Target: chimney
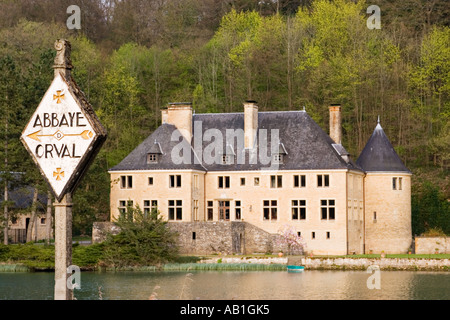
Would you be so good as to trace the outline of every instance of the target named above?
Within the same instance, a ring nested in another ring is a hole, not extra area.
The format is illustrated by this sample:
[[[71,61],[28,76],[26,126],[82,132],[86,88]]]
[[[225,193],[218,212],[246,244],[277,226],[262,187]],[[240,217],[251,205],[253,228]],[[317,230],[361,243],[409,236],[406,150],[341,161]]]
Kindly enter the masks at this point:
[[[167,123],[168,115],[168,109],[166,108],[162,109],[161,110],[161,122],[162,124]]]
[[[175,125],[188,142],[191,143],[192,133],[192,104],[188,102],[176,102],[172,103],[169,103],[166,112],[162,111],[162,121],[169,124]]]
[[[330,118],[329,122],[330,128],[330,134],[329,132],[330,137],[334,140],[336,144],[341,144],[342,142],[342,137],[341,116],[341,107],[342,106],[333,104],[329,108]]]
[[[247,100],[244,104],[244,128],[245,144],[245,148],[253,148],[256,136],[258,125],[258,107],[255,101],[251,100]]]

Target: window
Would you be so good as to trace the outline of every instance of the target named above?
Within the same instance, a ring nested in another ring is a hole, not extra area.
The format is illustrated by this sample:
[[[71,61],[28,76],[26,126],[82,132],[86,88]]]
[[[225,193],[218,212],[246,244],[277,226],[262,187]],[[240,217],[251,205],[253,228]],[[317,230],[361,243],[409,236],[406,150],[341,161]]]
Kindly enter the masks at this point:
[[[148,177],[148,185],[153,185],[153,177]]]
[[[294,175],[294,187],[306,187],[306,176],[304,175]]]
[[[120,188],[123,189],[131,189],[133,186],[133,176],[121,176],[120,179]]]
[[[226,165],[227,164],[233,164],[234,157],[231,155],[222,155],[222,164]]]
[[[283,154],[274,154],[272,157],[272,162],[275,164],[282,164],[283,162]]]
[[[194,221],[198,221],[199,220],[198,213],[198,200],[193,200],[193,213]]]
[[[40,224],[43,225],[47,224],[46,223],[46,218],[41,218],[40,220]]]
[[[299,232],[301,231],[297,232],[298,237],[301,237],[301,232]]]
[[[207,219],[208,221],[212,221],[213,219],[213,201],[207,201]]]
[[[320,187],[329,187],[329,175],[317,175],[317,186]]]
[[[402,190],[402,177],[393,177],[392,180],[392,186],[393,190]]]
[[[254,186],[259,186],[260,180],[260,178],[259,177],[255,177],[254,180]]]
[[[144,215],[147,216],[151,213],[153,209],[157,210],[158,205],[158,201],[156,200],[144,200],[144,204],[143,207],[144,211]]]
[[[321,200],[321,219],[324,220],[334,220],[335,218],[335,200]]]
[[[119,213],[123,216],[127,213],[127,209],[133,207],[133,201],[131,200],[125,201],[127,200],[120,200],[119,203]]]
[[[218,188],[221,189],[226,188],[230,188],[230,177],[228,176],[219,176],[218,179]]]
[[[280,175],[274,176],[276,175],[272,175],[271,177],[270,175],[271,181],[271,188],[281,188],[282,186],[282,176]]]
[[[169,175],[169,187],[172,188],[180,188],[181,186],[181,175]]]
[[[326,239],[330,239],[331,237],[331,236],[330,232],[326,232]]]
[[[245,186],[246,179],[242,177],[240,179],[240,184],[241,186]]]
[[[264,220],[277,220],[277,200],[264,200],[263,203],[263,210]]]
[[[169,200],[168,203],[168,207],[169,211],[168,220],[182,220],[182,200]]]
[[[192,232],[192,240],[196,240],[196,232]]]
[[[311,238],[314,239],[315,239],[315,232],[312,232],[311,234]]]
[[[373,219],[375,223],[377,219],[377,213],[375,210],[373,213]]]
[[[240,200],[236,200],[235,203],[235,219],[237,220],[241,220],[241,202]]]
[[[230,220],[230,201],[219,201],[219,220],[223,220],[228,221]]]
[[[305,220],[306,218],[306,200],[292,200],[292,219],[295,220]]]
[[[147,155],[147,164],[153,163],[157,163],[158,161],[158,156],[159,155],[150,153],[148,154]]]

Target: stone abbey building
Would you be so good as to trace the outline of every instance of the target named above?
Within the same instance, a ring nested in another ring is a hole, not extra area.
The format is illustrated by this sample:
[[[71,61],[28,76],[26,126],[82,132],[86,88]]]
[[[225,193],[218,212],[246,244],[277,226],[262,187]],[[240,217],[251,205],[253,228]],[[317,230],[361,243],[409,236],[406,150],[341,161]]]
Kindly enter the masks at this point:
[[[289,226],[303,238],[308,252],[333,255],[369,253],[404,253],[411,245],[411,172],[405,167],[393,148],[379,122],[356,163],[341,144],[341,107],[337,105],[330,106],[330,126],[328,134],[304,111],[259,112],[255,101],[246,101],[242,113],[196,114],[189,103],[171,103],[162,112],[162,124],[120,163],[109,171],[112,181],[110,202],[111,220],[115,220],[129,205],[138,206],[146,213],[156,207],[172,228],[179,232],[179,239],[183,252],[203,254],[218,252],[239,253],[272,252],[278,250],[276,239],[280,229]]]

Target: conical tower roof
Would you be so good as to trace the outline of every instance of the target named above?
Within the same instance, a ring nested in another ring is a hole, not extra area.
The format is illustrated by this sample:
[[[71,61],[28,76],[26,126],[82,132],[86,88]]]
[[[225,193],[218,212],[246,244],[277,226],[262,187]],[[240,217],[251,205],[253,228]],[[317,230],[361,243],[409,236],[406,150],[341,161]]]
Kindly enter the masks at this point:
[[[378,123],[372,135],[360,155],[356,163],[359,166],[366,172],[411,172],[405,166],[391,144],[378,120]]]

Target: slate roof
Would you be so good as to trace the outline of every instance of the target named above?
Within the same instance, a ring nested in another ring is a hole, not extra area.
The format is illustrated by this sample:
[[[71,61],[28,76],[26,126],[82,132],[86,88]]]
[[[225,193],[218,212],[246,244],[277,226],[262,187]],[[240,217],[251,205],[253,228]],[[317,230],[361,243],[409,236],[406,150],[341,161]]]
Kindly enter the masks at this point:
[[[356,163],[366,172],[404,172],[411,173],[409,169],[407,169],[394,149],[381,126],[379,122],[359,157]]]
[[[227,131],[232,134],[244,129],[244,113],[226,113],[221,114],[213,113],[209,114],[193,114],[193,131],[198,133],[201,127],[202,134],[200,138],[202,142],[201,148],[194,137],[191,142],[191,159],[197,158],[203,160],[195,163],[192,159],[191,164],[174,164],[171,158],[172,149],[180,142],[171,140],[172,135],[177,128],[169,124],[163,124],[157,129],[122,161],[116,166],[109,170],[114,171],[127,170],[178,169],[193,169],[205,171],[224,171],[269,169],[271,159],[267,156],[266,161],[251,162],[249,150],[238,147],[238,139],[227,140]],[[283,163],[279,164],[276,169],[283,170],[343,169],[362,170],[350,159],[346,160],[341,155],[348,154],[342,146],[338,148],[332,147],[335,143],[304,110],[300,111],[258,112],[258,121],[257,142],[266,136],[268,141],[266,155],[270,154],[272,137],[278,133],[279,141],[275,147],[274,151],[284,151]],[[224,154],[231,154],[229,145],[232,145],[235,157],[233,164],[223,164],[219,161],[209,161],[201,155],[212,154],[218,157]],[[155,140],[159,145],[163,154],[157,163],[147,163],[147,154],[150,150],[154,150]],[[221,151],[216,155],[211,149],[215,138],[207,137],[209,133],[220,133],[223,138]],[[245,159],[238,163],[238,159]]]

